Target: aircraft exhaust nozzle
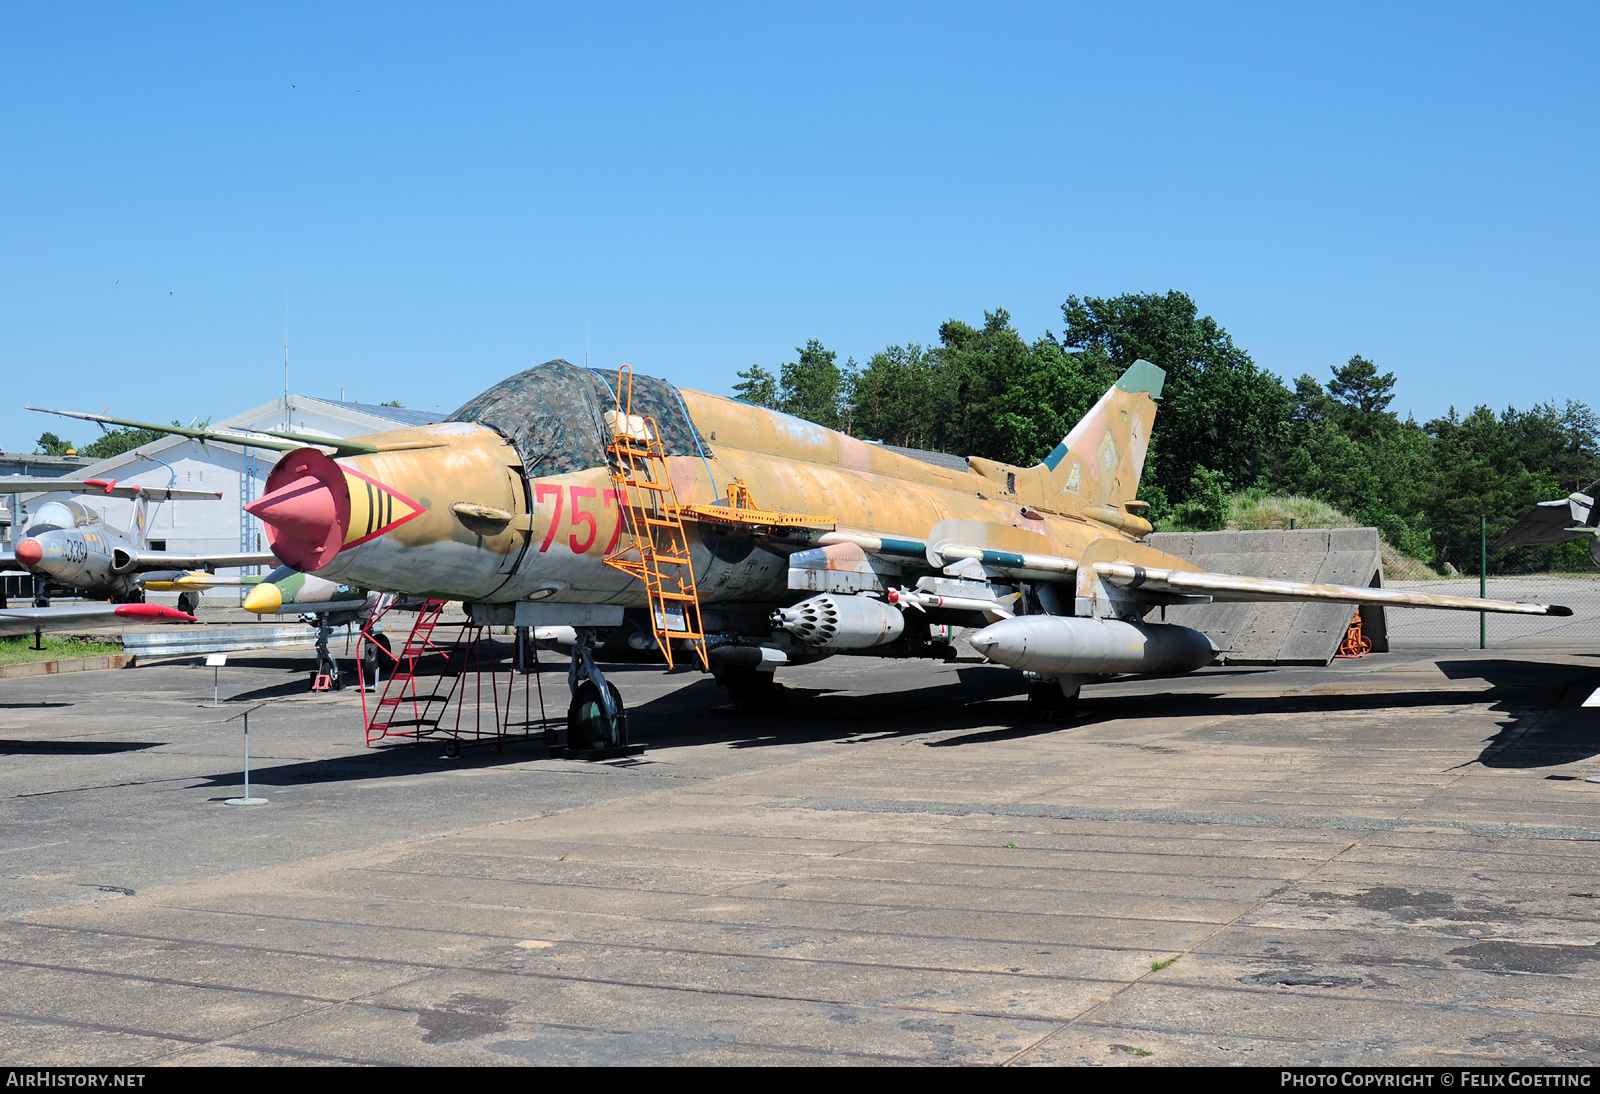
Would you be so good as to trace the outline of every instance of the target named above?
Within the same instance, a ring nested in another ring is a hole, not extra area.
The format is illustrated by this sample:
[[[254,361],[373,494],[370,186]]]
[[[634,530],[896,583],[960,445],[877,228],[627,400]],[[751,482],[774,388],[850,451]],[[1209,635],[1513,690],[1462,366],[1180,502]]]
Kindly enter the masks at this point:
[[[1209,638],[1198,630],[1170,624],[1149,624],[1098,618],[1031,615],[1002,620],[978,631],[967,641],[990,661],[1047,675],[1083,675],[1105,673],[1179,673],[1192,671],[1212,662],[1217,651]]]
[[[121,547],[113,549],[111,556],[111,571],[119,575],[128,573],[135,569],[139,560],[137,552]]]
[[[43,557],[43,546],[37,539],[29,537],[17,543],[14,554],[18,562],[25,567],[32,567],[38,565]]]
[[[330,562],[344,544],[351,511],[350,489],[342,468],[327,455],[315,449],[307,448],[294,451],[281,458],[267,479],[265,495],[244,508],[266,526],[269,545],[279,559],[299,571],[315,571]]]
[[[868,648],[894,641],[900,637],[904,628],[904,617],[898,609],[870,597],[853,595],[843,596],[823,594],[773,612],[772,623],[795,635],[809,645],[834,649]]]

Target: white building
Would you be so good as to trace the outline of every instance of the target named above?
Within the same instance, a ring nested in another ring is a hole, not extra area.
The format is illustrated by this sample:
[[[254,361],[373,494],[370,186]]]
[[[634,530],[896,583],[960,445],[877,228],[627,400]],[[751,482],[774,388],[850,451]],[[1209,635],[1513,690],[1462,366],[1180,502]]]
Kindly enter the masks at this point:
[[[73,468],[75,477],[111,480],[132,484],[222,491],[221,500],[151,503],[146,532],[151,548],[200,553],[269,550],[260,522],[243,511],[243,506],[262,495],[266,479],[282,452],[171,436],[140,446],[118,456]],[[402,427],[430,424],[441,420],[442,415],[394,407],[336,401],[291,394],[222,421],[212,422],[211,428],[276,430],[341,439]],[[133,526],[133,501],[78,494],[74,499],[101,512],[109,524],[126,530]],[[63,494],[39,494],[24,498],[18,528],[27,527],[27,514],[46,502],[75,496]],[[237,590],[214,590],[209,596],[238,600]]]

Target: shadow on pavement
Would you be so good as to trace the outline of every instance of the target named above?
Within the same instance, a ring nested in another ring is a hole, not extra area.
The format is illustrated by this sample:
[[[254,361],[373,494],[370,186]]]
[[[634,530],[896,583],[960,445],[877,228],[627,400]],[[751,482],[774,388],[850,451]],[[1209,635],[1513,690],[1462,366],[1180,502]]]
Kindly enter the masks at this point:
[[[237,703],[310,693],[308,673],[299,672],[294,680],[227,696],[226,703]],[[347,684],[347,688],[353,689],[354,685],[353,681]]]
[[[50,741],[0,740],[0,755],[55,754],[102,755],[144,750],[161,746],[164,742]]]
[[[990,667],[958,668],[957,682],[897,693],[860,694],[825,688],[787,687],[787,709],[773,713],[747,713],[712,710],[729,702],[724,690],[708,677],[630,710],[631,739],[655,748],[721,743],[737,748],[779,746],[837,739],[882,739],[920,734],[933,730],[990,727],[1018,717],[1021,705],[1004,701],[1026,692],[1028,684],[1020,672]]]
[[[1600,755],[1600,712],[1583,708],[1580,704],[1600,683],[1600,669],[1584,666],[1506,659],[1439,661],[1438,666],[1450,679],[1482,678],[1492,686],[1484,695],[1509,716],[1501,722],[1501,731],[1488,741],[1477,760],[1486,767],[1520,769],[1565,765]]]
[[[282,787],[400,777],[477,768],[491,768],[547,758],[548,751],[536,734],[531,740],[511,739],[498,749],[492,745],[478,746],[464,742],[459,758],[445,759],[441,740],[379,748],[339,757],[259,767],[252,763],[250,775],[252,784]],[[191,788],[216,787],[236,788],[242,778],[242,768],[212,775],[191,784]]]
[[[864,694],[825,687],[789,687],[787,709],[774,713],[740,713],[713,709],[727,705],[727,693],[707,676],[629,709],[631,739],[656,750],[713,743],[741,749],[836,741],[842,744],[951,731],[970,731],[928,742],[931,747],[977,745],[1076,730],[1111,722],[1202,716],[1214,725],[1253,715],[1314,717],[1335,712],[1439,708],[1489,702],[1508,716],[1477,759],[1487,767],[1539,767],[1565,764],[1600,754],[1600,717],[1578,706],[1600,680],[1600,668],[1507,659],[1436,662],[1450,679],[1483,679],[1488,686],[1476,691],[1424,690],[1332,694],[1230,695],[1207,690],[1084,695],[1077,717],[1062,722],[1024,723],[1027,680],[1020,672],[989,666],[962,667],[951,682],[902,692]],[[444,760],[442,740],[360,751],[346,756],[253,769],[251,779],[269,787],[401,777],[460,768],[493,767],[547,758],[549,752],[536,734],[533,738],[508,740],[502,749],[465,744],[459,759]],[[247,693],[235,699],[265,698],[304,691],[297,673],[296,681]],[[101,748],[114,751],[150,745],[40,745],[33,742],[9,742],[39,751]],[[235,787],[240,773],[231,771],[210,777],[198,786]],[[659,666],[607,666],[607,671],[660,673]],[[560,718],[559,704],[551,704],[551,715]]]

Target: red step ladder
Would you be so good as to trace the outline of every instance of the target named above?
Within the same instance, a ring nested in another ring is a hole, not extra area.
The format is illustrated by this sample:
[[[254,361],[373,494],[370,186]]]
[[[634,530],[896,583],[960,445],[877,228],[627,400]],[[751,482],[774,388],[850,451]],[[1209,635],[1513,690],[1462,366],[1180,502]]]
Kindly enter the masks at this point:
[[[519,651],[503,682],[490,629],[467,620],[440,622],[446,601],[430,600],[423,605],[400,654],[386,649],[374,639],[374,627],[393,610],[393,601],[373,613],[362,630],[362,641],[372,643],[381,660],[387,654],[391,669],[374,706],[368,708],[363,658],[357,658],[368,747],[385,741],[443,739],[449,752],[464,742],[503,744],[506,739],[529,737],[547,727],[536,648],[531,640]],[[521,720],[513,722],[513,702],[517,676],[523,676],[524,707]],[[532,719],[532,692],[527,679],[530,674],[538,691],[540,718]],[[435,642],[434,633],[440,627],[457,629],[453,638]],[[469,698],[473,707],[469,722],[466,708]],[[490,714],[485,726],[485,700]],[[454,704],[454,720],[448,719]]]

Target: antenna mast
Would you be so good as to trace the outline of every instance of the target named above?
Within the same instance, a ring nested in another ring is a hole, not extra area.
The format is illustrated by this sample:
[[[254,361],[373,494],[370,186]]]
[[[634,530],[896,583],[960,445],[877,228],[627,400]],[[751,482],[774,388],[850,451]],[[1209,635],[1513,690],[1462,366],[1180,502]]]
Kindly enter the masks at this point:
[[[291,432],[288,372],[289,368],[288,349],[289,316],[288,307],[288,285],[286,280],[285,293],[284,348],[284,359],[283,370],[284,392],[283,396],[284,406],[284,432]]]

